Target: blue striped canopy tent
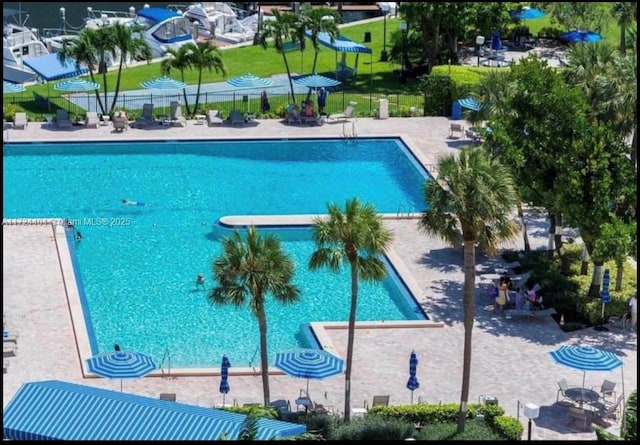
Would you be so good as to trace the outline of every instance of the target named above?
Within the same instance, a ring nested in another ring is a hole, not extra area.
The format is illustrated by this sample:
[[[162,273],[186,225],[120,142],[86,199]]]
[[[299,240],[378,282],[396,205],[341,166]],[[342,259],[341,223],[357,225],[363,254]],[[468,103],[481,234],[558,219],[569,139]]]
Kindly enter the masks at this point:
[[[24,383],[3,410],[3,435],[5,440],[217,440],[224,438],[237,441],[244,426],[247,415],[175,402],[170,403],[157,399],[54,380]],[[257,421],[257,439],[262,440],[297,436],[306,432],[305,425],[263,418]]]
[[[346,69],[353,71],[353,75],[357,75],[359,55],[362,54],[369,54],[372,59],[372,49],[368,47],[351,40],[344,36],[338,36],[332,40],[328,32],[318,32],[318,42],[319,44],[334,50],[336,54],[336,76],[341,79],[340,72]],[[347,67],[346,60],[347,53],[355,53],[356,56],[353,68]],[[341,52],[341,61],[338,63],[337,54]],[[312,33],[306,32],[307,37],[311,37]],[[372,71],[373,62],[370,59],[370,66]]]
[[[37,57],[24,58],[23,63],[33,70],[41,78],[46,81],[58,80],[64,78],[75,77],[88,72],[87,68],[76,66],[75,61],[68,59],[63,64],[58,58],[57,52],[46,55]]]
[[[278,352],[276,355],[274,365],[288,375],[294,377],[307,379],[307,397],[309,394],[309,379],[323,379],[343,373],[344,365],[344,360],[330,353],[320,349],[294,349]]]
[[[562,345],[557,350],[550,352],[551,357],[558,363],[571,368],[583,371],[583,377],[582,386],[584,389],[586,371],[610,371],[622,367],[623,363],[617,355],[611,352],[589,346],[581,345]],[[624,394],[624,375],[622,378],[623,392]]]

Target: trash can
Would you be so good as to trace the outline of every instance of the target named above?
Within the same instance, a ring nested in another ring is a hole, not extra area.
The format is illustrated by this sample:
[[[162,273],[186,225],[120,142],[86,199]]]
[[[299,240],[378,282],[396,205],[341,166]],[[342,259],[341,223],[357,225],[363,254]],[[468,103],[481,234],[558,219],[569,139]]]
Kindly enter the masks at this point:
[[[366,30],[364,34],[364,37],[363,42],[366,43],[371,42],[371,32],[370,30]]]
[[[493,396],[486,396],[485,399],[485,405],[493,405],[497,406],[498,405],[498,401],[497,397]]]
[[[462,108],[459,102],[455,100],[452,104],[452,108],[451,117],[452,119],[457,120],[462,119]]]
[[[388,99],[384,98],[382,98],[378,100],[379,105],[378,108],[378,119],[388,119],[389,117],[388,104]]]

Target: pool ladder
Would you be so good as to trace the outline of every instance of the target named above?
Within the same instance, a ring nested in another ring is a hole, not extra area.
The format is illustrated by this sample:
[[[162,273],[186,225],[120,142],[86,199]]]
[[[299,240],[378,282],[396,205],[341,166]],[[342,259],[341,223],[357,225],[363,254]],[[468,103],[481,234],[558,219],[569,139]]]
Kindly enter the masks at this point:
[[[350,122],[344,122],[343,125],[343,138],[347,140],[351,139],[356,141],[358,137],[357,132],[357,128],[356,123],[357,122],[354,121]],[[348,124],[350,123],[351,124],[351,128],[349,130]]]
[[[162,361],[161,360],[160,368],[162,376],[162,378],[171,378],[171,355],[168,346],[165,350]],[[167,363],[167,371],[165,375],[165,372],[165,360]]]

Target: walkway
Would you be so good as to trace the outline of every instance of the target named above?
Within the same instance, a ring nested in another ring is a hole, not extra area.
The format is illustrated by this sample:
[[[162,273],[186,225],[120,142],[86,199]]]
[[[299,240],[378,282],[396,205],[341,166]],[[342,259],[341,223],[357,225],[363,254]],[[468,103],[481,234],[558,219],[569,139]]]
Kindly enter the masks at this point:
[[[352,390],[352,406],[361,406],[378,394],[391,394],[390,404],[410,404],[411,394],[406,388],[410,351],[415,350],[420,360],[418,375],[421,385],[414,395],[415,399],[433,403],[460,401],[463,336],[462,313],[462,253],[420,233],[415,220],[403,219],[385,222],[394,231],[393,254],[406,272],[402,275],[422,291],[417,298],[433,320],[444,323],[444,327],[436,329],[360,329],[356,335]],[[598,332],[591,329],[564,334],[552,320],[509,320],[484,309],[488,305],[485,289],[477,288],[470,401],[476,402],[484,396],[494,396],[510,415],[519,416],[526,427],[519,404],[534,403],[543,407],[533,429],[533,439],[564,440],[595,439],[595,432],[579,432],[575,424],[568,425],[565,410],[556,404],[557,381],[563,378],[576,385],[582,380],[582,373],[555,364],[548,353],[562,344],[588,343],[617,353],[624,362],[624,387],[627,395],[637,387],[637,335],[618,331]],[[57,379],[117,390],[120,382],[101,379],[83,379],[75,343],[61,270],[66,270],[69,260],[57,248],[51,226],[19,226],[3,225],[3,302],[8,328],[19,332],[18,355],[11,358],[8,372],[3,379],[3,407],[7,404],[22,382],[49,379]],[[287,126],[277,120],[267,120],[244,126],[207,127],[190,122],[186,128],[131,129],[122,134],[113,134],[111,126],[88,129],[57,130],[40,123],[30,123],[26,130],[5,130],[5,141],[213,139],[341,137],[346,128],[341,122],[314,127]],[[415,149],[422,152],[425,164],[436,164],[439,154],[455,152],[465,141],[447,138],[450,120],[445,117],[421,118],[359,119],[355,125],[360,136],[400,136]],[[179,402],[210,406],[223,402],[218,390],[219,377],[181,377],[176,379],[150,378],[124,381],[124,391],[156,397],[162,392],[175,392]],[[262,401],[262,386],[259,374],[230,377],[231,392],[226,397],[240,404]],[[342,411],[344,379],[336,377],[310,383],[311,396],[319,402]],[[275,374],[271,379],[271,399],[295,399],[306,382]],[[531,243],[535,250],[546,247],[546,219],[534,211],[528,213]],[[604,377],[615,381],[620,389],[623,385],[621,372],[587,373],[586,386],[599,386]],[[338,354],[346,355],[346,330],[330,330],[329,334]],[[521,241],[509,247],[520,248]]]

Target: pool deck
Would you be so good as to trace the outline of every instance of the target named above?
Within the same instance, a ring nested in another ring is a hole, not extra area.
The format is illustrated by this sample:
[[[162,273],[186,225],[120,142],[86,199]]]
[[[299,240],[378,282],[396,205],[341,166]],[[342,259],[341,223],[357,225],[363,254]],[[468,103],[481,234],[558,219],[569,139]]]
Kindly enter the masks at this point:
[[[364,324],[356,333],[354,364],[352,379],[352,407],[359,407],[379,394],[389,394],[392,405],[411,403],[411,393],[407,388],[409,353],[414,349],[420,361],[417,374],[421,387],[414,392],[414,399],[431,403],[460,401],[463,340],[462,307],[463,261],[461,252],[421,233],[414,218],[399,214],[384,221],[394,233],[390,259],[406,281],[410,281],[416,297],[437,328],[387,326],[384,330]],[[534,421],[533,440],[594,440],[594,431],[581,432],[578,424],[568,424],[566,408],[556,402],[557,381],[565,377],[572,386],[581,384],[582,373],[554,363],[548,353],[563,344],[589,344],[615,352],[624,362],[624,386],[621,371],[587,373],[585,387],[599,386],[605,378],[615,381],[618,393],[624,388],[627,397],[637,386],[637,335],[613,328],[605,333],[587,329],[565,334],[550,317],[540,320],[506,319],[491,310],[484,288],[478,282],[477,291],[470,392],[470,403],[491,396],[497,398],[508,414],[519,417],[527,431],[521,405],[533,402],[541,407],[539,418]],[[17,356],[8,358],[8,371],[3,377],[3,407],[7,405],[23,382],[56,379],[119,390],[119,381],[83,377],[79,340],[74,333],[69,295],[77,291],[69,286],[71,274],[68,252],[57,239],[54,224],[3,224],[3,309],[6,329],[18,335]],[[361,137],[378,136],[399,136],[419,154],[420,162],[429,166],[436,163],[439,155],[454,152],[470,140],[448,139],[450,119],[442,117],[421,118],[359,119],[354,123],[330,123],[320,126],[289,126],[278,120],[257,121],[246,125],[210,127],[189,122],[186,128],[160,126],[114,133],[111,125],[94,129],[76,128],[60,130],[32,121],[25,130],[4,129],[4,141],[57,141],[296,138],[311,137],[341,137],[355,133]],[[220,405],[219,376],[152,377],[123,381],[124,391],[157,398],[161,392],[176,392],[178,402],[207,406]],[[232,374],[227,402],[241,404],[262,401],[262,386],[259,372],[253,370],[243,375]],[[343,411],[344,377],[309,382],[311,397],[317,402]],[[271,399],[289,399],[293,409],[300,390],[306,386],[306,380],[275,374],[270,377]],[[529,209],[529,237],[533,249],[545,249],[547,223],[543,215]],[[336,354],[346,356],[347,329],[328,325],[323,329]],[[478,264],[494,264],[496,260],[478,255]],[[613,432],[619,431],[616,421],[608,426]],[[508,247],[522,249],[521,240]]]

